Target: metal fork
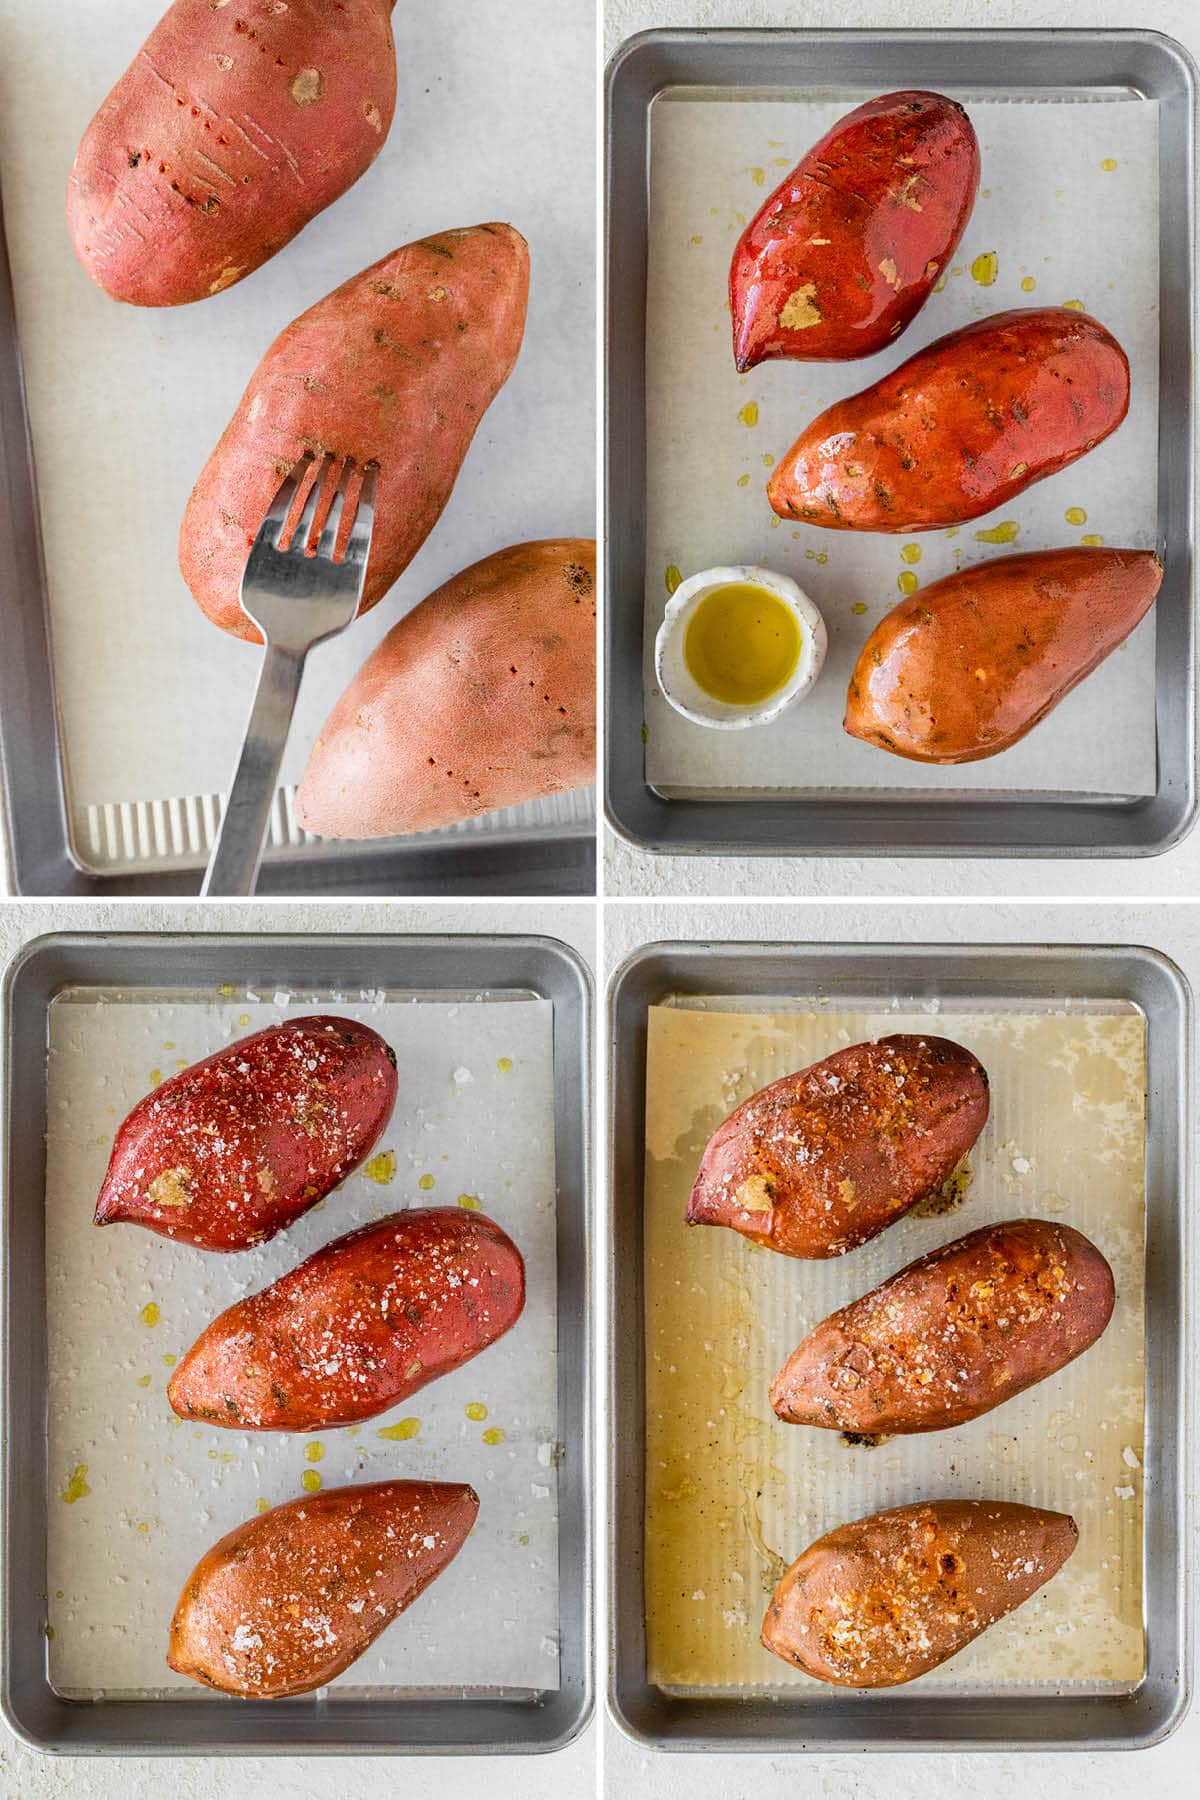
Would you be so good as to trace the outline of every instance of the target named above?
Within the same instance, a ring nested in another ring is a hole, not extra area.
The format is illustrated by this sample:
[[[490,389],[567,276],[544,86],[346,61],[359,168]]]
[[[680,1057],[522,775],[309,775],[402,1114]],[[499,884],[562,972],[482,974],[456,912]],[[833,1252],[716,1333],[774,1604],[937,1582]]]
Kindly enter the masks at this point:
[[[265,652],[242,752],[231,784],[201,895],[253,895],[282,759],[308,653],[316,645],[342,632],[356,616],[361,600],[373,530],[376,464],[366,466],[342,556],[334,560],[355,465],[328,455],[318,461],[308,453],[281,485],[250,553],[241,588],[242,609],[264,636]],[[287,524],[310,472],[313,478],[294,530],[289,536]],[[310,545],[317,525],[323,527],[315,551]]]

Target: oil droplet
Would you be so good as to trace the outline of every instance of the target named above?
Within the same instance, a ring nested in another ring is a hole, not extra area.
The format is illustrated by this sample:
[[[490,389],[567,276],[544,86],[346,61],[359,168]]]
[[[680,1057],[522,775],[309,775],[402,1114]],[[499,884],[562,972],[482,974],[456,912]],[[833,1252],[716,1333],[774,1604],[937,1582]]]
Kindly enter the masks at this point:
[[[239,1026],[248,1026],[251,1022],[251,1015],[244,1013],[239,1015],[238,1022]]]
[[[640,729],[641,740],[644,745],[649,743],[649,730],[644,720]]]
[[[824,550],[816,553],[815,559],[818,565],[824,565],[828,563],[829,559],[828,554]]]
[[[933,291],[938,294],[945,289],[947,282],[947,276],[944,272],[935,283]]]
[[[762,458],[763,466],[769,469],[775,465],[775,459],[773,455],[765,453]]]
[[[259,1497],[256,1502],[256,1512],[261,1515],[271,1510],[271,1502],[266,1497]]]
[[[159,1305],[153,1301],[149,1301],[141,1310],[139,1317],[141,1323],[148,1328],[155,1328],[160,1322],[161,1314]]]
[[[148,1373],[138,1378],[137,1386],[144,1389],[150,1387],[152,1378]]]
[[[737,485],[741,488],[745,488],[750,483],[750,476],[747,472],[738,478]]]
[[[756,186],[763,186],[765,179],[765,170],[760,167],[752,167],[748,170]]]
[[[306,1491],[314,1493],[321,1489],[321,1476],[316,1470],[310,1469],[304,1471],[301,1477],[301,1484]]]
[[[1022,291],[1027,293],[1035,291],[1036,286],[1036,279],[1031,275],[1025,275],[1020,284]]]
[[[1100,165],[1101,170],[1105,172],[1112,172],[1116,170],[1118,166],[1117,158],[1106,158],[1101,160]]]
[[[1067,508],[1064,515],[1066,522],[1079,527],[1087,522],[1087,514],[1084,508],[1076,506]]]
[[[1071,299],[1062,303],[1063,309],[1075,310],[1083,313],[1086,309],[1082,300],[1076,299]]]
[[[468,1419],[478,1423],[487,1419],[488,1409],[482,1402],[473,1402],[467,1404],[465,1408],[465,1414]]]
[[[691,238],[691,245],[696,246],[702,244],[703,240],[702,235],[698,234],[694,234]]]
[[[979,254],[971,264],[971,274],[976,283],[986,287],[994,284],[998,274],[998,256],[995,250]]]
[[[1091,533],[1082,535],[1081,541],[1084,546],[1097,547],[1103,546],[1105,539],[1101,534]]]
[[[161,1083],[163,1079],[163,1071],[159,1068],[155,1068],[150,1071],[150,1080],[151,1086],[155,1087]]]
[[[105,1147],[109,1144],[110,1140],[107,1135],[99,1135],[95,1140],[97,1147]]]
[[[499,1073],[504,1074],[510,1073],[514,1065],[511,1057],[503,1056],[497,1059],[496,1067]]]
[[[920,562],[922,553],[921,546],[915,543],[909,543],[902,547],[900,553],[902,558],[906,563],[914,565]]]
[[[164,1050],[173,1050],[177,1047],[173,1040],[164,1040],[163,1045]]]
[[[427,1192],[431,1190],[435,1187],[435,1178],[432,1173],[425,1172],[419,1178],[418,1185],[421,1190]]]
[[[975,541],[984,543],[1003,544],[1013,542],[1018,536],[1020,528],[1018,521],[1006,520],[989,529],[974,532]]]
[[[904,595],[910,596],[916,592],[919,585],[917,576],[910,570],[903,570],[898,577],[897,586]]]
[[[665,571],[665,585],[668,595],[673,595],[681,584],[682,578],[680,569],[675,564],[669,564]]]
[[[498,1427],[491,1427],[482,1434],[482,1441],[490,1446],[496,1446],[503,1443],[507,1437],[504,1430]]]
[[[64,1590],[58,1589],[55,1593],[55,1598],[58,1600],[62,1600],[65,1596]]]
[[[377,1433],[377,1437],[390,1441],[404,1441],[414,1438],[419,1434],[421,1427],[421,1421],[415,1417],[409,1417],[401,1420],[394,1425],[382,1428]]]
[[[174,1368],[178,1357],[172,1353],[164,1353],[162,1361],[167,1368]]]
[[[481,1211],[481,1203],[478,1196],[466,1193],[460,1193],[457,1202],[458,1206],[466,1210]]]
[[[738,414],[739,421],[746,427],[751,428],[757,426],[759,415],[758,403],[752,400],[746,403],[740,410]]]
[[[235,992],[233,985],[229,983],[224,983],[219,985],[216,991],[222,997],[226,999],[231,999]]]
[[[386,1150],[368,1159],[364,1166],[364,1173],[371,1180],[381,1185],[386,1185],[393,1180],[396,1168],[396,1157],[394,1151]]]
[[[138,1523],[137,1530],[144,1535],[148,1535],[150,1527],[148,1522],[143,1521]]]
[[[318,1463],[323,1460],[325,1453],[323,1444],[319,1441],[312,1441],[305,1446],[305,1459],[311,1463]]]
[[[868,609],[866,604],[862,602],[857,602],[852,605],[851,611],[854,615],[865,615]]]
[[[518,1536],[518,1541],[521,1546],[526,1547],[530,1544],[530,1538],[528,1533],[523,1533]]]
[[[89,1496],[92,1491],[87,1482],[88,1465],[81,1464],[76,1466],[66,1488],[62,1491],[61,1498],[68,1504],[73,1504],[81,1498]]]

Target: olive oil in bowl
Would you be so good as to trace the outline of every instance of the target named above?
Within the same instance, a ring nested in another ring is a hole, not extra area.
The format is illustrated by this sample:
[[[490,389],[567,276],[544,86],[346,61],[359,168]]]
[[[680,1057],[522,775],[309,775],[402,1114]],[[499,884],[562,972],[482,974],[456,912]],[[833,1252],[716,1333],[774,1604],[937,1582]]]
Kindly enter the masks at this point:
[[[692,722],[722,729],[737,729],[770,722],[811,689],[823,664],[827,642],[824,621],[810,599],[791,577],[752,566],[709,568],[679,583],[671,596],[655,644],[655,666],[661,692],[674,709]]]

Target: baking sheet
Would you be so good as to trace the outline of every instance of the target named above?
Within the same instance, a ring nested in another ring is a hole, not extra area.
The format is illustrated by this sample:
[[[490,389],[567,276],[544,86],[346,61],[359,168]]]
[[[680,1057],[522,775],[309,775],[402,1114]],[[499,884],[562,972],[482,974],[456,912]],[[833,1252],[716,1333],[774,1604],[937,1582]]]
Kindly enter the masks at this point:
[[[395,620],[451,575],[504,545],[530,538],[594,534],[594,216],[578,199],[592,190],[595,49],[592,10],[532,0],[474,0],[473,5],[396,6],[399,92],[394,130],[375,165],[350,192],[254,277],[200,305],[151,311],[117,305],[95,288],[76,261],[63,222],[68,172],[82,131],[163,10],[163,0],[60,0],[50,32],[41,8],[0,0],[0,171],[40,495],[57,686],[73,814],[82,850],[123,824],[88,810],[213,796],[225,790],[242,737],[260,657],[214,629],[198,610],[176,568],[176,534],[190,490],[267,345],[292,318],[351,274],[403,243],[435,229],[508,218],[529,238],[534,269],[524,350],[514,374],[484,419],[439,527],[392,592],[365,620],[312,656],[280,781],[297,782],[318,728],[343,687]],[[575,795],[556,820],[557,828],[590,817],[591,794]],[[530,157],[528,123],[535,94],[540,134],[555,154]],[[188,847],[182,825],[159,855]]]
[[[783,1691],[827,1703],[827,1689],[762,1650],[757,1639],[768,1597],[786,1565],[832,1526],[889,1506],[937,1496],[1012,1499],[1071,1512],[1080,1526],[1080,1545],[1062,1572],[1015,1613],[921,1683],[948,1693],[1129,1693],[1143,1676],[1142,1548],[1145,1027],[1142,1014],[1124,1002],[1075,1008],[842,1012],[799,1003],[699,1000],[649,1009],[645,1198],[647,1679],[673,1692]],[[1114,1267],[1118,1301],[1109,1329],[1083,1358],[1000,1408],[955,1430],[851,1448],[839,1434],[784,1426],[771,1412],[767,1389],[779,1364],[819,1320],[918,1256],[987,1222],[1038,1215],[1073,1224],[1098,1243]],[[938,1217],[910,1215],[855,1254],[826,1263],[804,1263],[762,1251],[727,1230],[684,1228],[687,1194],[706,1141],[720,1120],[759,1087],[848,1043],[890,1032],[934,1032],[954,1037],[978,1054],[990,1074],[990,1120],[970,1157],[972,1178],[960,1209]]]
[[[61,1694],[86,1697],[172,1694],[212,1701],[208,1692],[165,1666],[167,1626],[184,1579],[206,1549],[260,1506],[301,1495],[305,1478],[330,1486],[400,1477],[469,1480],[481,1495],[480,1516],[467,1544],[434,1585],[334,1684],[340,1689],[539,1691],[558,1688],[556,1253],[552,1003],[534,998],[411,1000],[383,996],[255,994],[230,991],[130,1000],[85,989],[51,1006],[46,1208],[49,1339],[49,1678]],[[454,1204],[468,1195],[515,1237],[527,1264],[527,1306],[513,1331],[473,1361],[359,1427],[292,1434],[250,1434],[197,1428],[174,1417],[165,1398],[169,1367],[221,1308],[258,1289],[346,1230],[411,1205]],[[254,1029],[318,1009],[367,1022],[397,1050],[400,1078],[398,1105],[377,1149],[396,1163],[351,1175],[341,1189],[272,1242],[241,1255],[213,1256],[133,1227],[96,1231],[91,1213],[120,1119],[158,1078]],[[416,1418],[416,1435],[392,1440],[380,1433]],[[467,1419],[466,1406],[486,1406],[487,1420]]]
[[[860,646],[914,576],[922,586],[986,556],[1100,540],[1115,546],[1154,548],[1157,540],[1158,320],[1158,103],[1111,92],[1074,99],[982,99],[949,88],[969,109],[983,152],[980,194],[950,272],[896,347],[853,364],[765,364],[739,378],[729,349],[728,266],[740,230],[803,151],[867,94],[769,99],[671,89],[653,105],[647,329],[646,779],[663,795],[735,790],[1040,791],[1086,795],[1145,795],[1157,791],[1154,614],[1025,741],[997,758],[943,770],[900,761],[847,737],[841,728],[846,688]],[[953,531],[896,536],[825,531],[777,519],[766,500],[767,458],[781,459],[804,425],[838,398],[864,388],[931,340],[994,311],[1079,301],[1113,331],[1130,357],[1133,400],[1120,431],[1073,467],[1030,488],[1006,507]],[[768,728],[720,734],[682,720],[654,690],[653,643],[667,599],[667,573],[738,562],[776,567],[794,576],[820,606],[831,636],[826,669],[811,697]],[[995,280],[983,286],[971,271],[990,252],[996,259]],[[1007,543],[982,542],[977,534],[1016,524],[1019,534]]]

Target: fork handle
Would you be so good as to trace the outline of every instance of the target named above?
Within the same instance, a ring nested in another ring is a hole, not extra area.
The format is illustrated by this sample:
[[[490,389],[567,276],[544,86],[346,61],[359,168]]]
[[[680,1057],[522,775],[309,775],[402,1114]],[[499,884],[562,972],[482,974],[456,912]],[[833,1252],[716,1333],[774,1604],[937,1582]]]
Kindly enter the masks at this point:
[[[255,890],[270,812],[277,788],[279,771],[302,679],[305,657],[270,645],[265,652],[240,759],[232,781],[201,892],[202,897],[252,895]]]

